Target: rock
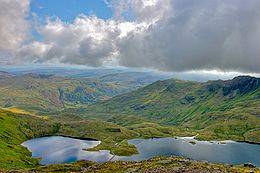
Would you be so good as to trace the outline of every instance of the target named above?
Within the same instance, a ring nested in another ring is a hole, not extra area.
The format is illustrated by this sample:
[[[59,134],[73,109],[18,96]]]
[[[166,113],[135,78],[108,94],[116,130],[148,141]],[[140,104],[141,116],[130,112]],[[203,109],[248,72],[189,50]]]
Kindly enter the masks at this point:
[[[238,90],[240,94],[243,94],[248,92],[253,91],[259,87],[260,87],[260,78],[258,78],[247,76],[238,76],[231,80],[225,81],[224,83],[223,92],[224,96],[231,94],[233,91]]]
[[[189,141],[190,144],[195,145],[197,143],[194,141]]]
[[[260,78],[253,77],[249,76],[240,76],[236,77],[231,80],[224,81],[220,80],[216,81],[209,81],[207,84],[207,88],[209,92],[218,92],[221,88],[224,96],[229,96],[232,98],[233,96],[234,98],[237,93],[242,94],[244,94],[255,90],[260,87]]]
[[[244,167],[255,168],[256,166],[251,163],[246,163],[245,162]]]

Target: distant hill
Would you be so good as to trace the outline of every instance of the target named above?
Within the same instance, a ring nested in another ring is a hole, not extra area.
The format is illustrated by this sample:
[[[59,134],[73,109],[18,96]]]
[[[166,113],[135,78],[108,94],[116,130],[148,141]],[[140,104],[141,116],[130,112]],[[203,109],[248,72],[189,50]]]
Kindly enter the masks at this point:
[[[3,78],[7,78],[15,76],[14,75],[10,73],[4,71],[0,71],[0,79]]]
[[[123,70],[117,69],[111,69],[93,68],[95,69],[89,68],[90,69],[84,68],[62,67],[57,67],[39,66],[26,67],[28,66],[14,67],[1,67],[0,65],[0,68],[7,72],[16,75],[23,75],[31,73],[32,74],[37,74],[54,75],[62,77],[71,77],[75,78],[76,77],[80,78],[84,77],[93,78],[100,77],[104,75],[118,73],[123,72]]]
[[[53,75],[62,77],[75,78],[102,78],[104,75],[104,78],[109,79],[111,75],[116,77],[117,76],[122,76],[119,78],[125,80],[125,78],[121,78],[124,76],[127,77],[127,76],[131,78],[131,77],[152,76],[162,77],[161,79],[171,78],[169,77],[173,75],[169,73],[162,74],[154,71],[134,71],[130,69],[102,68],[86,68],[62,67],[34,66],[20,66],[16,67],[10,66],[12,67],[1,66],[0,64],[0,71],[4,71],[14,75],[20,76],[28,74],[38,74]],[[138,76],[133,76],[133,74],[135,74]]]
[[[106,100],[114,96],[131,91],[151,83],[159,79],[163,79],[163,76],[149,75],[145,73],[139,73],[132,77],[133,73],[113,74],[107,75],[103,77],[93,78],[66,77],[58,76],[52,74],[40,73],[28,73],[21,75],[15,75],[5,72],[0,72],[0,107],[15,107],[46,113],[50,111],[55,111],[70,107],[76,107],[94,103],[102,100]]]
[[[157,81],[160,80],[168,79],[169,77],[169,76],[157,74],[156,73],[140,72],[124,72],[122,73],[115,73],[102,76],[98,78],[101,82],[105,83],[109,83],[120,84],[118,85],[124,84],[126,88],[125,89],[129,91],[132,91],[141,87],[143,87],[147,85]],[[130,89],[127,89],[128,88]]]
[[[201,131],[206,134],[207,138],[219,136],[219,138],[230,138],[240,140],[255,140],[260,141],[260,78],[256,78],[248,76],[240,76],[230,80],[224,81],[220,80],[216,81],[211,81],[203,83],[171,79],[162,81],[158,81],[145,87],[139,89],[135,91],[117,96],[107,101],[105,101],[89,106],[86,115],[95,115],[99,118],[107,119],[116,123],[127,123],[128,119],[130,122],[132,118],[127,119],[127,116],[145,118],[151,121],[166,125],[174,125]]]

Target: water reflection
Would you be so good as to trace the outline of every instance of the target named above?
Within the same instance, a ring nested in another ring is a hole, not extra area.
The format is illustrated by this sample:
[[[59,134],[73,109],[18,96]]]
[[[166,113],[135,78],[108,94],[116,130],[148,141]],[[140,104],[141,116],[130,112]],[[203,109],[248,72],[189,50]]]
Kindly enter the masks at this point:
[[[85,149],[94,147],[101,143],[98,141],[82,140],[58,136],[53,136],[51,137],[46,137],[34,139],[24,142],[22,145],[28,148],[32,152],[32,156],[38,158],[42,158],[40,164],[48,164],[74,162],[78,160],[89,160],[99,162],[104,162],[112,160],[133,160],[137,161],[149,159],[156,156],[168,156],[173,155],[180,156],[197,160],[205,160],[211,162],[215,162],[235,164],[240,164],[250,162],[260,167],[260,145],[234,142],[232,141],[226,141],[223,145],[217,142],[197,141],[191,138],[176,138],[178,139],[170,138],[148,139],[134,139],[127,141],[131,144],[133,144],[137,147],[139,154],[128,156],[113,156],[108,150],[92,151],[86,151]]]
[[[50,164],[65,163],[72,162],[80,160],[90,160],[98,162],[104,162],[108,160],[113,157],[107,150],[102,150],[97,152],[85,151],[85,149],[92,148],[100,144],[101,142],[99,141],[83,140],[66,137],[58,136],[52,136],[50,137],[45,137],[33,139],[25,142],[22,145],[28,148],[32,153],[32,157],[37,158],[42,158],[42,159],[39,164],[47,165],[45,164]]]
[[[193,139],[184,139],[180,138],[176,139],[172,138],[161,138],[159,139],[149,139],[145,140],[141,139],[137,139],[129,140],[129,143],[133,144],[138,148],[139,154],[128,157],[119,157],[119,159],[128,160],[143,160],[151,158],[157,156],[168,156],[172,155],[185,157],[186,158],[190,158],[196,160],[203,160],[211,162],[227,163],[232,164],[240,164],[250,162],[260,167],[260,145],[244,143],[240,143],[232,141],[226,141],[221,144],[217,142],[198,141]]]

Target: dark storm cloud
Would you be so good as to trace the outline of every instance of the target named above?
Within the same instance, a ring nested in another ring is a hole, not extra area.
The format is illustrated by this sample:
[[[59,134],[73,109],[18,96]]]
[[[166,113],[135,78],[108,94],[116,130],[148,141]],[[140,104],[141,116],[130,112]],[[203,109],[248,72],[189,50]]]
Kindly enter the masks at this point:
[[[162,70],[177,71],[204,69],[210,69],[215,68],[225,70],[235,70],[251,72],[260,72],[260,6],[260,1],[254,0],[250,1],[234,0],[225,1],[223,0],[214,1],[206,0],[195,1],[191,0],[172,0],[171,5],[172,11],[171,15],[165,17],[149,27],[144,33],[136,34],[128,34],[128,36],[120,41],[119,48],[121,54],[120,59],[120,63],[125,66],[146,67],[154,67]]]

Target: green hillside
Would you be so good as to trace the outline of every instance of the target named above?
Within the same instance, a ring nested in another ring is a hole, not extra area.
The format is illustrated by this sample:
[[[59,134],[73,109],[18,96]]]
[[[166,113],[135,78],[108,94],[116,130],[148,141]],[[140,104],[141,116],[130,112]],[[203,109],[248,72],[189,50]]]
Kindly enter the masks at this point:
[[[30,157],[30,152],[20,145],[23,141],[33,138],[48,135],[60,135],[84,138],[91,138],[100,140],[103,142],[92,150],[106,149],[117,155],[129,155],[137,153],[136,147],[127,143],[127,139],[140,138],[190,136],[198,134],[197,138],[210,140],[215,139],[220,140],[229,139],[241,141],[260,142],[260,108],[260,79],[251,77],[238,77],[228,81],[211,81],[204,83],[176,80],[172,79],[163,81],[159,81],[145,87],[129,93],[120,95],[108,100],[84,107],[76,108],[83,103],[66,100],[65,94],[72,94],[77,86],[84,86],[88,87],[93,85],[93,79],[71,79],[49,75],[39,75],[11,76],[4,74],[1,79],[1,104],[7,104],[7,97],[12,105],[5,105],[6,109],[0,109],[0,169],[21,169],[23,173],[27,167],[29,172],[34,171],[49,171],[62,170],[77,171],[83,168],[93,172],[97,171],[101,172],[109,167],[110,171],[127,171],[131,168],[123,165],[139,165],[140,169],[146,166],[155,168],[169,158],[161,158],[145,162],[115,162],[103,165],[87,162],[43,167],[39,167],[37,160]],[[192,161],[184,162],[175,157],[165,169],[176,169],[180,166],[192,168],[202,171],[214,168],[224,171],[233,170],[245,170],[242,168],[202,163]],[[43,117],[38,112],[49,112]],[[55,105],[55,97],[61,104]],[[59,90],[65,90],[63,97]],[[86,93],[79,95],[84,98]],[[97,89],[99,85],[92,86]],[[101,86],[105,85],[103,81]]]
[[[73,135],[79,137],[88,137],[90,136],[101,140],[104,145],[96,149],[112,149],[112,152],[116,154],[123,154],[122,151],[131,154],[135,153],[136,151],[134,147],[128,145],[124,139],[137,137],[137,131],[131,131],[119,126],[108,123],[97,121],[84,121],[77,119],[73,122],[70,121],[68,116],[64,118],[64,123],[57,123],[57,121],[44,119],[26,114],[16,114],[6,111],[0,109],[0,172],[82,172],[144,172],[148,170],[153,171],[178,171],[185,172],[189,171],[206,172],[214,170],[216,172],[248,172],[253,170],[258,171],[260,169],[240,166],[233,166],[221,164],[214,164],[203,162],[194,161],[177,157],[160,157],[146,161],[138,162],[128,162],[122,161],[103,163],[103,164],[86,161],[82,161],[74,163],[44,166],[38,165],[38,160],[30,157],[31,153],[25,148],[21,146],[21,143],[32,138],[45,135]],[[161,135],[167,129],[161,127]],[[149,126],[158,128],[160,127],[153,125]],[[117,146],[113,145],[117,142],[119,142]],[[120,131],[114,130],[112,129],[120,129]],[[140,133],[144,138],[144,134]]]
[[[98,79],[84,78],[72,78],[60,77],[51,75],[43,74],[27,74],[20,76],[14,76],[5,72],[1,72],[0,81],[0,107],[15,107],[33,111],[47,114],[52,111],[60,110],[66,108],[82,106],[94,103],[101,100],[106,100],[116,95],[131,91],[146,84],[146,82],[140,83],[139,79],[142,75],[141,73],[138,79],[137,77],[130,81],[126,79],[123,81],[117,80],[118,77],[113,75],[106,76],[103,78]],[[121,75],[119,79],[124,78],[128,78],[129,75]]]
[[[0,161],[0,168],[10,168],[8,169],[32,167],[36,166],[38,162],[36,159],[32,159],[29,151],[25,148],[21,146],[21,143],[25,141],[34,137],[39,136],[46,134],[52,134],[55,129],[50,125],[48,121],[35,117],[27,115],[20,115],[16,114],[0,109],[0,156],[1,154]]]
[[[260,85],[260,79],[247,76],[237,77],[232,80],[226,81],[211,81],[204,83],[177,80],[173,79],[163,81],[159,81],[145,87],[132,92],[115,97],[107,101],[105,101],[89,106],[84,116],[94,116],[98,118],[106,119],[115,123],[121,123],[122,118],[126,124],[128,120],[132,122],[132,118],[127,118],[128,116],[147,119],[147,120],[165,125],[172,125],[191,129],[197,131],[201,135],[197,138],[216,139],[231,139],[245,141],[255,141],[260,142]]]
[[[81,120],[74,117],[73,121],[68,117],[63,117],[63,121],[48,118],[48,119],[33,115],[24,114],[20,114],[14,113],[0,109],[0,169],[11,169],[32,168],[38,165],[38,161],[31,158],[31,153],[25,148],[21,146],[21,143],[27,140],[37,137],[49,135],[61,135],[85,138],[92,138],[97,139],[102,141],[102,145],[98,145],[97,149],[111,149],[114,153],[124,155],[136,153],[135,147],[126,143],[125,139],[129,139],[133,138],[137,136],[136,132],[121,127],[117,125],[110,123],[99,121],[93,121]],[[116,147],[114,147],[114,143],[122,142]]]
[[[137,124],[134,126],[125,127],[109,122],[98,120],[92,120],[84,119],[80,117],[71,115],[62,115],[46,117],[47,116],[31,115],[26,112],[19,110],[19,114],[17,110],[10,110],[17,112],[15,113],[1,109],[0,110],[0,169],[13,169],[32,168],[38,165],[37,160],[30,158],[30,152],[20,145],[21,143],[32,138],[50,135],[59,135],[83,138],[90,138],[102,141],[102,143],[91,150],[101,150],[103,149],[108,150],[117,155],[130,155],[138,153],[135,146],[127,143],[127,139],[140,138],[165,137],[172,137],[182,135],[192,135],[192,134],[173,127],[164,127],[157,124],[144,122],[141,124]]]
[[[259,168],[252,168],[240,166],[217,164],[191,160],[177,157],[159,157],[151,159],[144,161],[136,162],[132,161],[130,162],[124,161],[120,161],[101,163],[95,163],[87,161],[81,161],[71,164],[63,164],[44,166],[38,167],[31,169],[24,169],[14,171],[17,173],[39,173],[62,172],[70,173],[74,172],[103,173],[148,173],[146,172],[157,173],[163,172],[170,173],[176,173],[180,172],[187,173],[225,173],[223,172],[229,173],[233,172],[234,173],[240,173],[253,172],[257,173],[260,171]]]

